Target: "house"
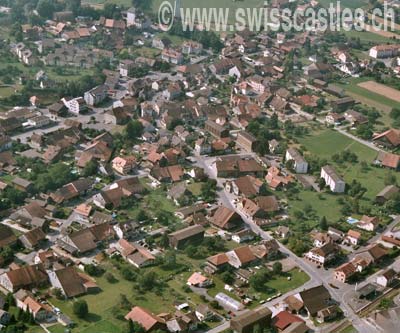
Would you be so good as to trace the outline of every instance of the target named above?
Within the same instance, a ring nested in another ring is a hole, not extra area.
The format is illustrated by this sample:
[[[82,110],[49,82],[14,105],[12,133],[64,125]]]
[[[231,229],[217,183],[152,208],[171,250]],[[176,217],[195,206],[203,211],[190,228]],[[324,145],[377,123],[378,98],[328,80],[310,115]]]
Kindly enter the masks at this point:
[[[73,115],[78,115],[86,111],[87,111],[88,107],[84,99],[85,98],[79,97],[71,99],[62,98],[61,100],[70,113],[75,114]]]
[[[279,254],[280,246],[278,242],[274,239],[271,239],[267,241],[263,240],[260,244],[256,245],[250,245],[250,248],[254,255],[258,258],[262,260],[266,259],[275,258]]]
[[[137,164],[136,162],[136,158],[134,156],[120,157],[118,156],[112,160],[112,167],[115,171],[119,173],[119,174],[126,175],[133,171]]]
[[[229,137],[229,131],[226,127],[219,124],[211,120],[207,120],[205,123],[205,125],[204,129],[212,135],[217,138],[224,138]]]
[[[33,219],[36,218],[42,219],[46,217],[47,213],[47,212],[38,202],[34,201],[33,201],[21,208],[11,215],[10,218],[20,223],[25,224],[30,224]]]
[[[318,265],[324,266],[336,257],[338,250],[337,245],[333,243],[328,243],[320,247],[317,247],[312,249],[304,255],[306,257],[305,258]]]
[[[43,265],[39,264],[40,265],[23,266],[14,270],[11,270],[0,275],[0,284],[2,287],[10,292],[14,292],[21,288],[25,288],[30,289],[30,288],[42,286],[48,282],[48,276]]]
[[[219,271],[221,271],[228,267],[229,263],[229,258],[225,253],[221,253],[207,258],[205,270],[208,273],[213,274]]]
[[[360,240],[361,240],[361,233],[358,232],[353,230],[349,230],[344,240],[345,243],[349,243],[349,244],[354,246],[358,245]]]
[[[60,246],[68,252],[73,254],[74,253],[83,254],[90,251],[96,249],[98,244],[109,240],[114,238],[115,232],[110,224],[106,223],[95,225],[88,228],[73,232],[69,234],[58,240],[58,245]]]
[[[381,286],[386,287],[393,283],[393,282],[397,276],[397,274],[392,268],[388,269],[381,274],[379,274],[376,278],[376,283]]]
[[[215,226],[216,226],[221,229],[229,230],[234,228],[242,224],[243,222],[241,216],[233,210],[230,209],[224,206],[221,206],[217,208],[217,209],[214,213],[214,215],[210,218],[210,222]]]
[[[339,307],[336,305],[331,305],[327,307],[318,311],[316,320],[320,323],[324,323],[324,322],[332,320],[336,318],[339,314]]]
[[[50,306],[46,304],[43,304],[37,301],[32,294],[26,291],[21,289],[16,293],[14,294],[14,298],[16,301],[17,307],[26,312],[31,313],[35,321],[40,322],[44,322],[54,320],[54,315]]]
[[[69,298],[80,296],[87,293],[91,291],[97,290],[98,288],[94,281],[85,274],[81,273],[78,273],[76,269],[72,266],[68,266],[54,271],[48,271],[49,277],[50,282],[53,288],[60,290],[64,297]]]
[[[345,97],[339,98],[334,101],[331,102],[332,107],[335,113],[336,112],[342,112],[350,108],[354,107],[355,103],[355,100],[351,97],[347,97],[349,96]]]
[[[202,303],[198,305],[195,311],[195,314],[199,321],[202,322],[208,320],[209,320],[214,317],[215,314],[210,309],[206,304]]]
[[[275,233],[278,237],[283,239],[287,238],[290,234],[290,229],[286,226],[279,226],[275,231]]]
[[[287,311],[282,311],[278,313],[272,318],[272,326],[273,326],[280,332],[286,332],[285,329],[289,327],[294,323],[305,323],[302,319],[295,315]]]
[[[181,208],[175,211],[175,216],[176,216],[181,219],[185,219],[197,213],[200,213],[204,211],[205,209],[205,208],[204,204],[200,203],[195,205]]]
[[[147,310],[138,306],[134,306],[131,310],[125,317],[126,320],[130,320],[137,323],[142,326],[145,332],[149,332],[158,330],[165,331],[166,327],[165,320],[153,314]]]
[[[265,178],[267,183],[272,190],[276,190],[282,187],[288,186],[289,184],[293,182],[293,177],[289,175],[285,174],[282,173],[279,168],[273,166],[268,169],[268,170],[267,174]]]
[[[332,240],[329,234],[328,233],[324,233],[318,232],[317,233],[313,233],[312,232],[311,237],[313,240],[313,245],[316,247],[320,247],[324,246],[324,245],[332,242]]]
[[[107,111],[104,115],[104,122],[109,124],[118,125],[124,125],[128,123],[131,118],[131,114],[127,111],[125,107],[113,107],[111,110]]]
[[[98,207],[103,209],[107,206],[111,206],[115,208],[119,207],[123,198],[127,198],[133,196],[140,196],[145,190],[138,177],[130,177],[121,179],[110,185],[107,190],[104,190],[97,194],[93,195],[93,203]]]
[[[389,200],[390,200],[396,196],[399,191],[399,189],[397,186],[393,185],[387,185],[382,191],[377,194],[375,198],[375,202],[382,205],[383,204]]]
[[[205,138],[201,138],[195,141],[195,151],[200,155],[206,155],[211,153],[212,152],[212,148],[210,143]]]
[[[343,179],[338,175],[335,169],[331,166],[327,165],[327,166],[322,167],[320,177],[324,179],[326,184],[330,189],[332,192],[339,193],[343,193],[345,190],[345,183]]]
[[[201,43],[189,40],[190,41],[185,41],[182,45],[182,53],[190,55],[191,54],[196,54],[196,55],[201,53],[203,49],[203,45]]]
[[[12,229],[7,226],[0,224],[0,249],[1,249],[8,246],[12,246],[16,243],[17,239],[16,235],[13,233]]]
[[[331,238],[333,242],[338,242],[342,241],[345,235],[342,231],[336,229],[331,227],[329,227],[327,232],[330,237]]]
[[[249,197],[253,197],[259,194],[260,189],[263,184],[264,183],[260,180],[252,176],[247,175],[239,178],[231,182],[227,182],[226,187],[229,193],[231,188],[233,192],[233,193],[238,196]]]
[[[176,249],[181,249],[185,247],[190,244],[194,245],[200,243],[204,238],[204,233],[205,231],[203,227],[199,225],[195,225],[173,232],[168,235],[170,246]]]
[[[307,173],[308,169],[308,164],[302,155],[297,150],[293,148],[289,148],[286,152],[285,158],[287,162],[290,161],[294,161],[294,163],[293,168],[296,173]]]
[[[85,194],[92,188],[93,183],[90,179],[82,178],[65,185],[56,191],[51,193],[50,197],[55,203],[60,204]]]
[[[372,217],[365,215],[360,219],[360,221],[355,224],[358,228],[368,231],[375,231],[379,225],[380,221],[379,217]]]
[[[253,231],[249,229],[244,229],[240,231],[239,231],[232,235],[232,240],[239,244],[245,242],[249,241],[254,239],[255,235]]]
[[[167,194],[167,198],[168,198],[174,201],[174,203],[178,206],[187,204],[192,196],[192,194],[189,190],[186,183],[185,182],[181,182],[181,183],[176,184],[171,187]]]
[[[399,55],[400,49],[400,45],[396,44],[383,44],[381,45],[377,45],[371,48],[369,52],[370,57],[377,59],[393,58]]]
[[[255,149],[258,143],[258,140],[251,134],[247,132],[243,131],[242,131],[238,133],[236,143],[241,147],[247,152],[254,152]]]
[[[164,37],[165,38],[154,37],[152,41],[152,46],[155,48],[162,50],[167,49],[171,46],[172,42],[168,38]]]
[[[28,249],[33,249],[46,239],[46,235],[41,228],[36,228],[27,232],[19,237],[20,242]]]
[[[201,288],[205,288],[211,285],[212,284],[212,280],[211,280],[205,276],[200,273],[196,272],[195,272],[188,278],[187,283],[187,285],[196,287]]]
[[[182,54],[178,51],[171,49],[164,49],[162,52],[161,57],[163,61],[176,65],[181,65],[183,62],[184,58]]]
[[[388,148],[395,148],[399,146],[400,144],[400,130],[394,129],[390,129],[382,133],[378,134],[373,137],[373,141],[380,145],[381,145]]]
[[[326,123],[330,125],[340,125],[342,121],[346,120],[345,119],[345,117],[341,114],[333,112],[330,112],[325,118]]]
[[[108,86],[104,84],[105,85],[100,85],[84,93],[84,99],[87,105],[91,106],[95,106],[103,102],[106,98],[108,94]]]
[[[354,110],[349,110],[344,113],[344,114],[346,121],[348,121],[351,125],[352,126],[356,126],[368,123],[368,117],[365,116],[359,112],[358,112]]]
[[[148,250],[141,246],[135,243],[131,243],[124,239],[120,239],[117,244],[116,248],[124,259],[137,268],[145,267],[153,264],[156,259]]]
[[[357,272],[357,267],[351,262],[346,262],[334,270],[334,276],[335,280],[344,283],[348,282],[351,277]]]
[[[309,316],[314,317],[317,315],[318,311],[322,310],[326,308],[330,305],[331,301],[331,296],[328,290],[322,285],[315,287],[303,291],[299,293],[300,298],[303,302],[303,306],[307,312]]]
[[[243,246],[238,248],[237,248],[227,252],[226,255],[227,255],[229,264],[237,269],[243,267],[253,263],[257,261],[257,257],[254,255],[249,246]]]
[[[33,184],[29,181],[25,179],[19,177],[15,177],[12,181],[13,186],[20,191],[29,192],[33,189]]]
[[[249,333],[254,332],[254,328],[257,326],[264,327],[270,327],[272,312],[268,308],[264,307],[259,308],[254,310],[248,310],[234,317],[230,321],[230,327],[233,332],[238,333]]]
[[[164,182],[177,182],[181,180],[184,174],[184,172],[183,168],[179,165],[170,165],[172,166],[163,167],[155,166],[151,171],[151,175],[156,179],[159,181]]]

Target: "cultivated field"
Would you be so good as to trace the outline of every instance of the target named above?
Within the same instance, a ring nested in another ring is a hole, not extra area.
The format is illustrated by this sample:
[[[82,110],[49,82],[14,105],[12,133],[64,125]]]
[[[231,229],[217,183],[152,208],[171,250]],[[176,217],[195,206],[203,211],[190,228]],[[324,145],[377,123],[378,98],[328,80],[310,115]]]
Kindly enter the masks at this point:
[[[376,93],[397,102],[400,102],[400,91],[396,89],[390,87],[373,81],[367,81],[358,84],[359,87],[366,89],[371,92]]]

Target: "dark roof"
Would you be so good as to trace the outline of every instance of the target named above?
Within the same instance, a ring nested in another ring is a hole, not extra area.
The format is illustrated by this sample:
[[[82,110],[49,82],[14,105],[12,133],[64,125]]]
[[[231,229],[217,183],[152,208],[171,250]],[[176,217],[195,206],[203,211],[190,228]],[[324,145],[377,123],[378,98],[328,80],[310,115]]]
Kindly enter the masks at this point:
[[[319,311],[327,307],[327,302],[331,297],[328,290],[322,285],[316,287],[300,292],[300,295],[304,303],[304,307],[308,310],[311,315],[315,315]]]
[[[12,229],[2,224],[0,224],[0,248],[13,244],[17,239],[12,230]]]
[[[182,240],[204,232],[205,231],[203,227],[199,225],[194,225],[174,232],[168,235],[170,236],[176,238],[174,239]]]
[[[55,271],[55,274],[57,277],[66,296],[69,297],[73,297],[81,295],[85,293],[85,289],[83,285],[82,280],[74,268],[71,266]]]

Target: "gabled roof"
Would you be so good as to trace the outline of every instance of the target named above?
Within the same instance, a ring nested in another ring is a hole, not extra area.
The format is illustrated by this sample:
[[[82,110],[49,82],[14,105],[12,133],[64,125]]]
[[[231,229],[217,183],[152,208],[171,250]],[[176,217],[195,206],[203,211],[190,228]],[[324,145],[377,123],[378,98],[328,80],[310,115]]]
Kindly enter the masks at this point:
[[[147,310],[143,308],[137,306],[132,308],[132,309],[125,317],[126,320],[131,320],[138,323],[144,328],[146,332],[151,330],[158,324],[164,325],[165,321],[159,317],[153,314]]]
[[[225,228],[232,219],[236,218],[240,218],[240,217],[235,211],[228,208],[224,206],[220,206],[215,212],[211,220],[212,223],[217,226],[221,228]]]
[[[84,294],[86,291],[83,285],[82,279],[77,272],[74,267],[71,266],[55,271],[55,275],[56,275],[66,296],[69,297],[75,297]]]

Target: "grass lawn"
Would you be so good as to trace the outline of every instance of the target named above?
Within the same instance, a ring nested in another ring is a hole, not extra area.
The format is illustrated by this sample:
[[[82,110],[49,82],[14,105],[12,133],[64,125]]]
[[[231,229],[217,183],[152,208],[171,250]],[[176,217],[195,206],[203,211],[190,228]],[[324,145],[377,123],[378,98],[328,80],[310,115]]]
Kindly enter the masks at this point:
[[[340,206],[337,202],[338,196],[332,194],[324,193],[320,195],[316,192],[312,191],[304,191],[306,190],[300,192],[298,196],[299,200],[290,200],[289,212],[292,217],[295,211],[303,211],[307,205],[311,204],[314,210],[316,215],[319,217],[325,216],[329,221],[337,221],[341,218],[342,214],[340,212]],[[319,219],[313,219],[298,223],[307,223],[307,230],[311,230],[314,226],[315,228],[319,223]]]
[[[356,153],[360,159],[368,162],[372,162],[373,158],[376,157],[376,152],[373,150],[347,137],[332,129],[324,129],[313,132],[309,135],[298,139],[301,145],[305,146],[310,153],[317,155],[322,158],[330,158],[333,154],[341,152],[345,150],[349,150]]]
[[[103,277],[96,278],[96,282],[101,289],[101,293],[82,296],[78,299],[84,299],[88,304],[90,314],[86,320],[79,319],[73,313],[72,308],[73,300],[63,301],[64,300],[51,299],[51,303],[60,308],[62,312],[70,316],[77,325],[71,332],[87,333],[91,332],[102,333],[123,333],[126,326],[126,321],[117,319],[116,314],[125,315],[127,310],[120,309],[118,305],[121,294],[125,295],[132,304],[144,307],[155,313],[167,312],[173,310],[173,304],[176,299],[186,300],[187,295],[183,292],[175,291],[174,283],[168,284],[163,291],[162,295],[157,295],[151,292],[144,294],[139,293],[133,288],[134,284],[122,278],[119,271],[112,266],[110,262],[104,262],[103,265],[107,272],[111,272],[119,281],[115,283],[110,283]],[[173,274],[173,272],[167,272],[157,267],[153,268],[149,267],[148,270],[154,270],[161,276]]]
[[[363,186],[368,189],[364,197],[368,199],[373,199],[375,195],[383,189],[385,176],[389,171],[384,169],[371,166],[365,171],[361,169],[360,162],[365,161],[370,165],[377,154],[376,151],[357,142],[331,129],[323,129],[325,130],[315,132],[306,137],[299,139],[299,142],[311,153],[327,159],[329,163],[333,164],[338,172],[343,176],[346,182],[350,182],[354,179],[358,180]],[[354,153],[358,156],[358,163],[355,165],[348,163],[338,165],[332,161],[331,156],[344,150],[348,150]],[[317,194],[307,192],[301,194],[302,200],[311,204],[315,201]],[[326,203],[319,202],[316,209],[320,210],[319,206],[325,206],[324,210],[331,211],[335,207],[330,207],[331,202],[328,197]],[[395,174],[399,181],[400,179],[399,175]],[[293,205],[300,204],[294,201]]]
[[[282,276],[272,279],[271,281],[267,282],[267,287],[275,289],[283,294],[299,287],[304,284],[309,280],[309,276],[305,273],[302,271],[298,269],[294,269],[285,274]],[[291,279],[290,281],[286,278],[290,275]]]
[[[358,331],[351,325],[349,326],[344,329],[339,332],[341,333],[357,333]]]
[[[48,328],[51,333],[65,333],[66,328],[60,324],[57,324]]]
[[[197,183],[193,183],[188,186],[188,190],[191,192],[196,196],[200,196],[201,192],[201,188],[203,184],[202,182],[195,182]]]

